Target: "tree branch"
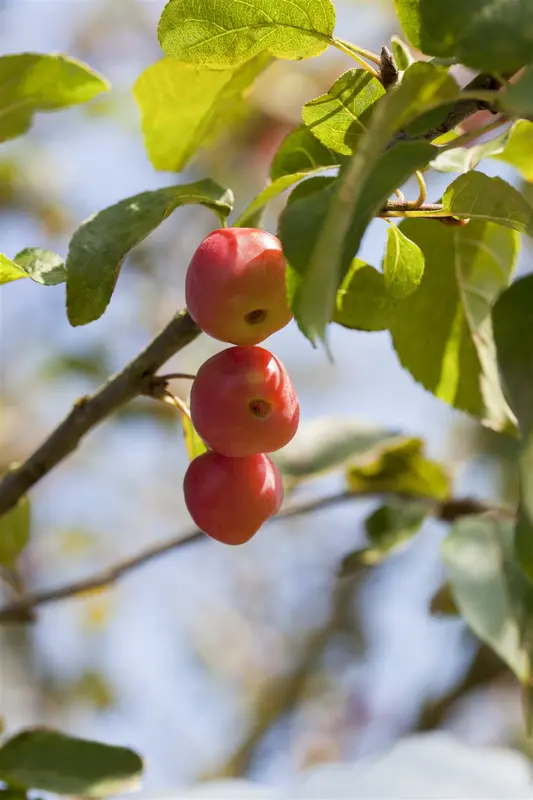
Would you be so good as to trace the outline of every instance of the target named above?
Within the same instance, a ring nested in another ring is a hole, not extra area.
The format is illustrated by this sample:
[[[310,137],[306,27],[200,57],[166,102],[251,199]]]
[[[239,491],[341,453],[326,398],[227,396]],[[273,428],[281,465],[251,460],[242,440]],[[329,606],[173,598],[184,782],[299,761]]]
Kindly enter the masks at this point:
[[[0,482],[0,516],[14,506],[25,493],[53,469],[58,463],[75,450],[84,436],[122,406],[143,393],[149,380],[170,358],[193,340],[200,332],[186,311],[181,311],[169,324],[148,346],[119,373],[113,377],[93,395],[79,399],[68,415],[28,459],[21,465],[8,471]]]
[[[90,577],[54,588],[26,594],[0,610],[0,623],[21,622],[34,622],[33,611],[37,608],[65,599],[110,586],[126,575],[165,554],[202,539],[208,540],[200,530],[193,530],[189,532],[158,543]],[[452,522],[463,516],[490,513],[502,518],[514,517],[513,512],[503,509],[496,509],[472,498],[457,498],[439,502],[428,499],[429,511],[437,518],[446,522]],[[285,508],[266,524],[271,524],[344,504],[359,499],[380,496],[359,494],[346,491],[341,493],[316,499]]]

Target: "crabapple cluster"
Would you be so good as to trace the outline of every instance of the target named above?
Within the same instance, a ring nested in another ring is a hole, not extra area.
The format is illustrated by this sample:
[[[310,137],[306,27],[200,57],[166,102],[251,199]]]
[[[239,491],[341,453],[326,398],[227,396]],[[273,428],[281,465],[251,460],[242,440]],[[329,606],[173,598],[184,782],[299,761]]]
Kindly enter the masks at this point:
[[[191,462],[184,478],[184,492],[187,508],[198,527],[217,541],[235,545],[248,541],[268,518],[277,513],[283,498],[282,477],[268,454],[286,445],[295,435],[299,420],[298,398],[285,367],[271,352],[256,345],[289,322],[291,315],[286,296],[285,263],[279,239],[263,230],[248,228],[225,228],[211,232],[198,247],[188,268],[186,279],[186,302],[191,317],[202,330],[217,339],[234,345],[209,358],[199,369],[191,390],[190,407],[192,422],[209,449]]]

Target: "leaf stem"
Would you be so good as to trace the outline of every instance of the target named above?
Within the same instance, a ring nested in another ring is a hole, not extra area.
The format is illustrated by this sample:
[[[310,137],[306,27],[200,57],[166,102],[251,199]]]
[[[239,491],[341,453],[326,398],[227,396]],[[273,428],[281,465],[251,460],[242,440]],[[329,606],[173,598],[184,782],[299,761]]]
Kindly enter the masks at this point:
[[[363,57],[379,66],[381,65],[381,57],[377,54],[372,51],[367,50],[356,45],[348,41],[341,39],[337,39],[336,41],[340,42],[343,46],[351,51],[356,54]]]
[[[376,79],[381,82],[381,76],[375,69],[364,61],[362,57],[349,46],[341,40],[332,37],[331,41],[330,43],[339,50],[347,55],[357,62],[360,66]]]
[[[425,180],[423,175],[420,170],[416,170],[415,175],[419,185],[419,195],[417,200],[408,203],[409,208],[413,210],[419,209],[423,206],[426,201],[427,197],[427,188]]]
[[[182,399],[175,395],[171,392],[169,390],[165,389],[161,398],[165,403],[174,405],[178,410],[192,422],[190,410],[186,403]]]

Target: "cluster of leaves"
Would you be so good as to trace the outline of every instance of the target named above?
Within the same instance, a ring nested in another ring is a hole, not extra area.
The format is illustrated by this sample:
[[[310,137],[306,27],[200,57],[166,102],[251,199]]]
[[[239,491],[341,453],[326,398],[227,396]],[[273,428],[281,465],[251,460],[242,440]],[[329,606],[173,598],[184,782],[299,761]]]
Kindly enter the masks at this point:
[[[527,182],[533,180],[533,9],[530,0],[394,0],[408,45],[395,36],[392,45],[398,68],[394,86],[386,86],[372,67],[348,69],[327,92],[304,105],[301,125],[286,137],[272,160],[269,183],[231,223],[258,226],[269,202],[291,189],[277,226],[288,264],[288,294],[298,327],[313,344],[326,340],[330,323],[361,331],[388,331],[401,364],[428,391],[497,431],[520,435],[521,501],[517,526],[484,515],[458,521],[444,543],[444,558],[454,602],[478,636],[494,648],[526,687],[531,681],[533,549],[533,335],[533,275],[510,284],[523,235],[533,235],[533,208],[510,183],[475,170],[483,159],[494,158],[513,166]],[[179,172],[230,123],[255,79],[275,59],[296,60],[318,56],[330,45],[361,61],[361,50],[335,37],[335,8],[329,0],[255,0],[249,3],[222,3],[217,0],[168,0],[157,30],[164,57],[141,74],[133,87],[148,155],[155,169]],[[0,254],[0,284],[27,277],[46,286],[66,283],[66,310],[71,325],[84,325],[101,317],[111,299],[125,256],[179,207],[191,203],[209,208],[223,226],[234,210],[232,191],[207,178],[191,184],[180,183],[125,199],[93,215],[74,232],[65,258],[41,248],[26,248],[12,259]],[[298,481],[347,461],[347,491],[396,495],[367,519],[368,546],[346,558],[342,573],[380,562],[415,534],[429,515],[439,516],[450,494],[450,480],[441,466],[426,459],[421,441],[386,432],[365,430],[324,437],[312,456],[288,450],[278,458],[288,480]],[[31,788],[89,796],[120,789],[141,771],[136,754],[43,731],[28,731],[0,747],[0,779],[10,792]],[[51,111],[85,102],[110,88],[106,80],[84,64],[62,55],[25,54],[0,57],[0,143],[26,132],[35,112]],[[452,106],[462,100],[479,102],[504,116],[505,130],[492,140],[469,148],[457,132],[438,138]],[[414,172],[457,173],[433,208],[391,205],[389,198]],[[29,538],[29,508],[25,499],[0,521],[0,564],[7,580]],[[381,270],[356,258],[364,235],[374,217],[390,218],[394,207],[407,219],[389,229]],[[457,63],[498,78],[500,90],[461,89],[449,71]],[[186,442],[192,458],[204,446],[185,420]],[[431,59],[415,61],[410,45]],[[517,82],[507,81],[521,69]]]

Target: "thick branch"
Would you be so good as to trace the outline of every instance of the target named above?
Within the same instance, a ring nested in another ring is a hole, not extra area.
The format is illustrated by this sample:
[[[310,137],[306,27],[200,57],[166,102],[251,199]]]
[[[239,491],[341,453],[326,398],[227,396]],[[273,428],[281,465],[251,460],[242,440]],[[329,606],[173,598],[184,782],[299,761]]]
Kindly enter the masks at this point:
[[[10,509],[34,485],[52,470],[56,465],[77,448],[80,441],[88,432],[125,404],[142,393],[148,379],[174,355],[194,339],[200,332],[186,311],[179,313],[161,333],[131,362],[92,396],[80,398],[67,416],[33,454],[21,465],[9,471],[0,482],[0,516]]]
[[[90,577],[54,588],[27,594],[18,600],[0,610],[0,623],[11,622],[32,622],[34,609],[56,602],[63,599],[110,586],[129,573],[143,566],[158,557],[206,537],[198,529],[158,543],[125,560]],[[437,503],[428,499],[428,506],[436,518],[446,522],[452,522],[460,517],[474,514],[491,513],[504,518],[513,517],[513,512],[503,509],[495,509],[472,498],[457,498]],[[295,505],[284,509],[270,520],[270,524],[333,507],[362,498],[368,499],[369,495],[356,494],[351,492],[345,492],[317,499]]]

